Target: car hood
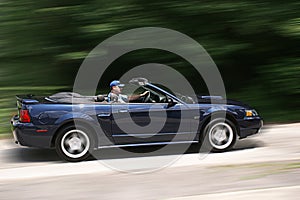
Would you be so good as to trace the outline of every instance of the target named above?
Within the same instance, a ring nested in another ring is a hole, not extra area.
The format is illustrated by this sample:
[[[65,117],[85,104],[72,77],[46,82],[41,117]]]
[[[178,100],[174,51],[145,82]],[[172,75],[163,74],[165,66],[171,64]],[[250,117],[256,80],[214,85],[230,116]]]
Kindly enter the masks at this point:
[[[199,104],[212,104],[210,103],[218,104],[235,105],[245,107],[246,109],[250,109],[252,108],[248,105],[240,101],[238,101],[230,99],[225,99],[220,96],[205,96],[197,95],[197,99]]]

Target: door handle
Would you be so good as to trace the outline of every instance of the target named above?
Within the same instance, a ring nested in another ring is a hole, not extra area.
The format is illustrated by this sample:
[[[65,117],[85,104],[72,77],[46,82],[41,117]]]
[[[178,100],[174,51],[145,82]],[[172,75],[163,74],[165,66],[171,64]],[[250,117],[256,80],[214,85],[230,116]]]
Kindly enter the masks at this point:
[[[194,120],[200,120],[200,116],[194,116]]]
[[[110,113],[101,113],[96,116],[100,117],[108,117],[112,114]]]
[[[120,113],[127,113],[129,111],[126,109],[121,109],[117,111]]]

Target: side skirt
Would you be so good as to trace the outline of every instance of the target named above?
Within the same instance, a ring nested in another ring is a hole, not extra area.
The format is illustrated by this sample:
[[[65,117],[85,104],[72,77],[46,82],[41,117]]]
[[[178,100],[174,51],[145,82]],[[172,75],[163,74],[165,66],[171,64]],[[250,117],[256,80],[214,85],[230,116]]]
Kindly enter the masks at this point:
[[[98,147],[98,149],[115,148],[130,147],[147,146],[163,145],[174,144],[187,144],[198,143],[198,141],[178,141],[174,142],[161,142],[145,143],[129,144],[116,145],[102,146]]]

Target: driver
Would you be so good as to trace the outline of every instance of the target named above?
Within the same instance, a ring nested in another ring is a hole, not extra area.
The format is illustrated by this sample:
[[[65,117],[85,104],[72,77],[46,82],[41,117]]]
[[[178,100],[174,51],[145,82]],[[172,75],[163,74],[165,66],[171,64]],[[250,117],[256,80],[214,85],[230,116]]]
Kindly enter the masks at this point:
[[[110,83],[111,92],[108,95],[108,102],[129,103],[127,102],[129,102],[137,99],[146,95],[149,91],[145,91],[144,93],[136,95],[129,96],[121,94],[122,90],[122,89],[125,85],[120,83],[120,81],[116,80],[115,80]]]

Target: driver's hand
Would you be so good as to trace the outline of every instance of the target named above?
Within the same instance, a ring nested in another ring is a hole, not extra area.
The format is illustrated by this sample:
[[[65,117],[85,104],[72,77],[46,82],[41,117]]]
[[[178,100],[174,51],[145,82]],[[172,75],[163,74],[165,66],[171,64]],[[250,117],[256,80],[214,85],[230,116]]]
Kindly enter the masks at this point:
[[[150,92],[148,91],[143,92],[145,93],[140,94],[140,97],[144,96]]]

